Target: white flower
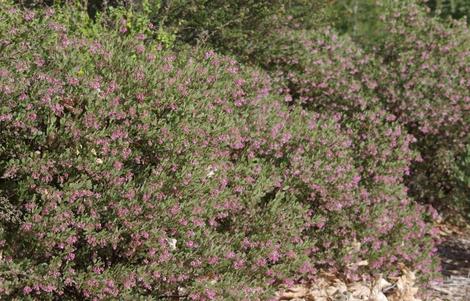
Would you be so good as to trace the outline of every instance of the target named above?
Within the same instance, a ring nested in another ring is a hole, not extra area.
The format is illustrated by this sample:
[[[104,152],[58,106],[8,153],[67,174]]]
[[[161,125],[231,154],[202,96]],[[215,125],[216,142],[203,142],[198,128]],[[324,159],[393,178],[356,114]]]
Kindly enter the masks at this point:
[[[176,246],[177,240],[173,238],[169,238],[165,240],[167,241],[169,245],[171,250],[176,250]]]
[[[214,175],[217,170],[217,168],[210,166],[206,169],[208,170],[207,177],[210,178],[213,176],[214,176]]]
[[[103,164],[103,160],[99,158],[97,158],[96,161],[97,164]]]
[[[178,293],[179,295],[183,295],[187,294],[187,290],[185,288],[178,286],[177,291],[178,289]]]

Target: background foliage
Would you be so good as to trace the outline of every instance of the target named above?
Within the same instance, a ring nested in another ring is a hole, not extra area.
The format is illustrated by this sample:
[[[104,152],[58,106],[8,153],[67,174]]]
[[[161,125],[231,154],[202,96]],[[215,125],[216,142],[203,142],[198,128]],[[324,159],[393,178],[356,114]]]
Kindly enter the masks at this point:
[[[468,23],[470,16],[470,3],[465,0],[431,0],[426,3],[433,11],[437,15],[444,17],[451,17],[457,19],[466,18]]]

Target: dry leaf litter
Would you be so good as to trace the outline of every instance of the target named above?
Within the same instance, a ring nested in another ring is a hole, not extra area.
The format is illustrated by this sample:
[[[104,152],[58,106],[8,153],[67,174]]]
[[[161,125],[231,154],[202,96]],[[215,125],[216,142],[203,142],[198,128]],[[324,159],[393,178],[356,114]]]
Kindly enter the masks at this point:
[[[304,286],[297,286],[287,289],[278,293],[279,300],[306,301],[360,301],[364,300],[369,301],[425,301],[417,298],[418,288],[415,284],[416,277],[414,273],[406,269],[403,269],[402,275],[393,279],[387,280],[379,276],[375,280],[368,283],[364,282],[357,282],[348,284],[337,278],[333,274],[323,273],[322,276],[308,287]]]

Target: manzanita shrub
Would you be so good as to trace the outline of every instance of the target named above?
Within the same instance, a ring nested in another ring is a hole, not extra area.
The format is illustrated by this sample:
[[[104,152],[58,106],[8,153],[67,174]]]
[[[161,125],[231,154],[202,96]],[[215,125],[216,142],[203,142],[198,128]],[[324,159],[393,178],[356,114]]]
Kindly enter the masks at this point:
[[[165,50],[141,33],[85,22],[86,30],[69,20],[78,13],[70,9],[24,10],[2,3],[0,12],[0,297],[12,300],[154,300],[176,296],[194,300],[264,300],[272,296],[276,287],[314,278],[319,269],[343,272],[351,279],[374,272],[397,273],[400,262],[429,276],[432,271],[433,233],[423,219],[433,213],[411,202],[401,181],[413,154],[409,149],[410,139],[388,113],[375,104],[363,113],[359,110],[326,110],[321,114],[312,109],[285,105],[285,97],[273,91],[271,80],[264,72],[242,66],[232,59],[206,49],[190,48],[176,52]],[[366,259],[368,265],[356,264]]]

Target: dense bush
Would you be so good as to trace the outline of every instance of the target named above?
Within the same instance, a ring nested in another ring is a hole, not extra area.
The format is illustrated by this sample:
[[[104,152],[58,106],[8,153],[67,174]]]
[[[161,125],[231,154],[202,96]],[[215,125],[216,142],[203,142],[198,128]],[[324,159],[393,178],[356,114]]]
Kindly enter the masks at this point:
[[[360,18],[355,20],[360,31],[352,32],[354,24],[339,23],[345,25],[343,31],[347,32],[372,55],[380,62],[373,68],[382,71],[368,72],[376,78],[377,88],[373,91],[387,111],[395,116],[405,130],[417,139],[414,149],[418,151],[421,158],[413,163],[412,170],[406,182],[412,196],[420,202],[430,203],[443,210],[462,210],[461,201],[466,192],[455,180],[457,176],[453,163],[462,158],[463,146],[469,135],[469,121],[470,97],[468,93],[470,86],[470,34],[467,23],[449,20],[445,21],[430,16],[425,3],[435,10],[444,9],[444,14],[453,14],[458,19],[459,9],[464,9],[465,5],[460,1],[417,1],[409,3],[380,1],[376,3],[356,1],[342,1],[364,10],[368,13],[355,12]]]
[[[407,4],[394,7],[384,15],[387,31],[382,45],[377,48],[377,54],[382,57],[387,72],[383,74],[380,84],[381,96],[389,111],[396,115],[398,119],[417,140],[417,146],[423,160],[413,165],[413,173],[408,182],[412,194],[419,200],[432,203],[440,208],[451,205],[451,191],[456,190],[453,180],[452,162],[462,153],[469,134],[470,84],[470,31],[464,22],[441,23],[438,19],[429,17],[421,7]]]
[[[269,63],[275,66],[272,73],[285,98],[286,102],[295,106],[299,106],[308,111],[319,112],[327,112],[341,116],[340,125],[351,135],[353,152],[364,183],[373,188],[380,184],[402,185],[404,175],[408,174],[411,162],[417,155],[410,149],[410,145],[414,140],[397,120],[396,116],[387,112],[376,90],[378,86],[377,79],[383,71],[380,64],[371,56],[360,50],[350,39],[337,35],[332,29],[326,29],[322,31],[293,31],[289,37],[291,41],[284,44],[274,51]]]
[[[364,87],[372,84],[365,73],[358,80],[361,97],[330,108],[324,95],[318,97],[318,108],[313,100],[305,99],[305,106],[285,106],[286,95],[277,95],[268,76],[259,70],[241,66],[232,59],[201,48],[189,48],[175,52],[163,49],[145,34],[124,30],[109,30],[99,22],[94,24],[79,12],[65,8],[55,12],[51,9],[28,11],[1,4],[0,15],[0,209],[0,297],[14,300],[53,299],[77,300],[121,298],[126,299],[158,299],[164,296],[183,295],[193,300],[267,298],[276,286],[314,277],[319,268],[341,271],[352,279],[369,272],[396,273],[399,261],[426,274],[432,269],[432,233],[423,219],[431,214],[410,201],[401,182],[413,156],[409,148],[410,138]],[[334,101],[346,96],[349,84],[329,82]],[[346,76],[348,62],[327,63]],[[340,45],[338,49],[326,49],[321,59],[348,49]],[[309,84],[319,80],[313,68],[306,68]],[[319,86],[321,93],[330,93],[330,87]],[[354,265],[361,260],[368,260],[369,266]],[[369,103],[363,113],[361,99]],[[362,58],[353,58],[354,64],[362,64]],[[325,76],[332,71],[319,69]]]
[[[375,210],[390,218],[390,224],[400,224],[400,218],[394,212],[397,200],[403,200],[407,190],[403,185],[404,177],[410,173],[411,164],[419,157],[411,148],[415,138],[409,134],[395,115],[387,111],[387,106],[382,100],[378,82],[386,71],[377,59],[358,49],[349,38],[337,35],[334,30],[328,28],[323,30],[293,31],[289,30],[285,43],[276,45],[268,62],[273,68],[272,74],[285,97],[285,101],[293,107],[300,107],[307,112],[328,112],[336,116],[340,127],[351,136],[350,146],[356,167],[361,178],[361,188],[366,196],[366,203],[373,200],[366,213],[375,216],[371,213]],[[381,233],[381,230],[369,225],[372,233]],[[377,215],[374,219],[381,219]]]
[[[346,113],[344,120],[355,125],[358,134],[353,136],[374,135],[378,145],[392,125],[399,128],[395,132],[409,141],[417,139],[411,148],[417,152],[418,158],[401,151],[391,152],[395,147],[384,146],[383,151],[393,157],[373,156],[372,160],[396,166],[397,158],[406,156],[405,162],[413,162],[408,172],[408,167],[395,170],[397,178],[407,174],[406,182],[411,194],[416,200],[443,208],[454,206],[451,195],[459,188],[455,184],[452,164],[460,155],[469,133],[469,122],[470,97],[468,93],[470,86],[470,33],[465,23],[460,22],[444,23],[428,15],[425,9],[415,4],[410,5],[395,3],[381,6],[382,17],[376,16],[382,31],[378,35],[362,34],[354,36],[356,42],[368,46],[363,50],[347,36],[338,35],[333,29],[297,30],[280,30],[276,34],[285,37],[284,41],[278,40],[266,61],[287,97],[308,110]],[[375,124],[371,127],[383,133],[364,132],[360,127],[368,127],[370,111],[381,112],[386,121],[383,126]],[[354,155],[360,155],[362,151],[354,151]],[[415,137],[410,140],[408,133]],[[364,36],[371,40],[364,41]]]

